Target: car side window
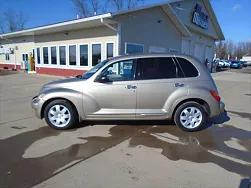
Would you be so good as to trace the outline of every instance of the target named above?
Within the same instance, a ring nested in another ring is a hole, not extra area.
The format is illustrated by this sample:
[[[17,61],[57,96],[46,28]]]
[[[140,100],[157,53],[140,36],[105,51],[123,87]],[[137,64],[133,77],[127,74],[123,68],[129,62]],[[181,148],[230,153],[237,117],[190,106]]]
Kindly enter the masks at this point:
[[[194,65],[189,61],[183,58],[176,57],[178,58],[176,58],[182,70],[179,70],[179,77],[183,76],[182,69],[185,75],[185,77],[189,78],[190,77],[197,77],[199,75],[198,71]]]
[[[102,72],[102,76],[106,76],[108,77],[110,81],[114,82],[119,81],[129,81],[133,79],[134,71],[134,60],[126,60],[124,61],[120,61],[112,64],[105,68]]]
[[[140,62],[141,66],[141,73],[140,78],[141,80],[160,79],[167,79],[176,78],[178,77],[177,72],[177,68],[175,63],[171,57],[161,57],[157,58],[153,57],[154,58],[142,58],[138,60]]]

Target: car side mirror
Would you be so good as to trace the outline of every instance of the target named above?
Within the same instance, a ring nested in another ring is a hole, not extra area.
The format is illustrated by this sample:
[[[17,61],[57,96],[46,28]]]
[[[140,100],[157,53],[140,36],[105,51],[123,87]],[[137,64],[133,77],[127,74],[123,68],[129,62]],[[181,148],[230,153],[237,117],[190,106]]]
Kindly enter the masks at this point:
[[[100,83],[105,83],[110,82],[110,79],[106,76],[102,76],[99,80]]]

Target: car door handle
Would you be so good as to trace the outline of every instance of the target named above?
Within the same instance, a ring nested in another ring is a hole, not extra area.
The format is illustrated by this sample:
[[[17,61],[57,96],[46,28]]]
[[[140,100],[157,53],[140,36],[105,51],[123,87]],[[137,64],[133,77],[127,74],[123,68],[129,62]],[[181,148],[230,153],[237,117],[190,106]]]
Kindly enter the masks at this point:
[[[127,89],[137,89],[137,86],[129,85],[127,85]]]
[[[177,87],[184,87],[186,85],[182,83],[175,83],[174,86]]]

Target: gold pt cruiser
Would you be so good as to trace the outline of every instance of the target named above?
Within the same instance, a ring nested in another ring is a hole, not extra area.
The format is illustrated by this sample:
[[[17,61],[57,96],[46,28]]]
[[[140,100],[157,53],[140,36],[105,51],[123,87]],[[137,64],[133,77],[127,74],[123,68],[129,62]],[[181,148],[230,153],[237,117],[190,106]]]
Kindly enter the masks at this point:
[[[34,97],[31,103],[32,107],[36,112],[36,116],[41,119],[44,118],[48,125],[52,128],[62,130],[71,128],[79,122],[83,121],[100,120],[100,121],[109,120],[174,120],[177,126],[184,131],[196,131],[200,129],[208,118],[219,116],[224,110],[225,106],[220,97],[214,81],[206,67],[199,61],[193,57],[185,55],[157,54],[144,54],[139,55],[128,55],[111,58],[100,63],[84,74],[71,78],[58,80],[44,85],[41,90],[38,96]]]

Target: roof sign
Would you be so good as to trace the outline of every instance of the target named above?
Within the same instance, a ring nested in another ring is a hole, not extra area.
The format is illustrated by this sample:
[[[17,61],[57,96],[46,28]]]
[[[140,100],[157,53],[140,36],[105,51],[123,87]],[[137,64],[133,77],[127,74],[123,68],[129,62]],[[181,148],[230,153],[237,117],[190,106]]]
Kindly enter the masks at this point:
[[[205,29],[209,28],[208,27],[208,23],[209,17],[206,13],[202,12],[202,6],[198,4],[196,4],[195,9],[195,11],[193,13],[192,22],[197,25]]]

